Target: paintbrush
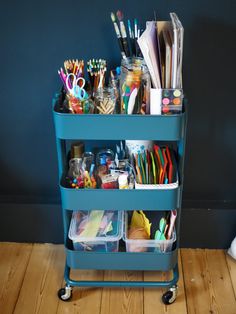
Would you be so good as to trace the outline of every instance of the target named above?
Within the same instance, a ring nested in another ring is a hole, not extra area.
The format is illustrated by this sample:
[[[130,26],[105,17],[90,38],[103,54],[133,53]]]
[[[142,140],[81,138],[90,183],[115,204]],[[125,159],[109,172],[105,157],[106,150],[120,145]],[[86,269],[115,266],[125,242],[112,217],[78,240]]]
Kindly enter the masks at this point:
[[[130,41],[131,51],[131,55],[135,55],[135,47],[134,34],[132,29],[130,20],[128,18],[128,25],[129,35]]]
[[[118,26],[116,22],[116,18],[114,13],[112,11],[111,14],[111,19],[113,23],[115,31],[117,36],[118,42],[120,49],[122,57],[122,58],[126,58],[126,55],[125,54],[123,45],[120,31]]]
[[[120,27],[122,40],[123,45],[126,57],[129,57],[130,56],[128,44],[127,37],[127,35],[125,27],[123,20],[123,14],[119,9],[116,14],[118,19],[120,23]]]

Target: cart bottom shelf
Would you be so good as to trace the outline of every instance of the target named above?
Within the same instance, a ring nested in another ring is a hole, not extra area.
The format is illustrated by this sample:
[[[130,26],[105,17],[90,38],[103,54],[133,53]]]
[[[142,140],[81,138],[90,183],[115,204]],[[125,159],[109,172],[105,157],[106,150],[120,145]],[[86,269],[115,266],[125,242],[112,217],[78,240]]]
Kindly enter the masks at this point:
[[[172,269],[176,266],[178,258],[178,250],[176,249],[170,252],[165,253],[153,252],[131,253],[127,252],[114,252],[110,253],[96,252],[84,252],[71,250],[66,247],[66,263],[69,268],[78,269],[85,269],[108,270],[152,270],[167,271]]]

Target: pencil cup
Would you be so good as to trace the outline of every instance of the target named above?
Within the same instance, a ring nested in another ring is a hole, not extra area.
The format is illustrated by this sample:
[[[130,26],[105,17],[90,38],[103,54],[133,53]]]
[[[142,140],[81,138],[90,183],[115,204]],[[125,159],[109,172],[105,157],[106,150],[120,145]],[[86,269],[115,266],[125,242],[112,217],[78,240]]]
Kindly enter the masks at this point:
[[[152,151],[154,142],[149,140],[126,140],[125,143],[126,149],[129,156],[133,155],[131,154],[143,153],[147,150]]]
[[[115,94],[114,89],[113,89],[109,87],[105,87],[103,88],[99,88],[95,94],[95,98],[94,99],[95,103],[96,113],[103,114],[113,114],[116,106],[117,99]]]
[[[150,110],[150,76],[146,65],[143,58],[127,58],[122,60],[121,67],[120,87],[121,101],[121,113],[130,114],[149,114]]]

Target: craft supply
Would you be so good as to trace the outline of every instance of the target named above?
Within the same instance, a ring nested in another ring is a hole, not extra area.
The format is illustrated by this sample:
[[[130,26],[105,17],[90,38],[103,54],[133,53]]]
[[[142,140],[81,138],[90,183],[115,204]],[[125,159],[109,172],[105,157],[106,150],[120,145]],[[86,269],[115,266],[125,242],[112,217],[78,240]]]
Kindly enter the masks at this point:
[[[166,146],[161,147],[155,144],[154,144],[152,148],[144,150],[140,150],[140,152],[135,153],[130,156],[132,166],[135,172],[136,178],[136,183],[141,184],[166,184],[177,183],[177,170],[175,156],[174,151],[170,147]]]
[[[148,240],[149,238],[148,234],[147,233],[144,228],[140,227],[141,228],[136,227],[134,228],[130,228],[128,231],[128,238],[131,239],[135,240],[140,239],[140,240],[143,239],[141,240],[145,239]],[[146,251],[146,249],[141,250],[144,251]],[[140,249],[139,251],[141,252]]]
[[[128,179],[128,175],[124,174],[120,174],[122,175],[119,175],[118,181],[119,185],[119,189],[129,189]]]
[[[82,160],[82,156],[84,152],[84,143],[82,142],[75,142],[77,143],[72,143],[71,146],[71,158],[81,158]]]
[[[85,86],[85,79],[81,77],[78,77],[78,79],[74,73],[69,73],[66,78],[66,86],[68,93],[72,96],[77,98],[81,100],[87,99],[88,97],[88,95],[84,88]]]
[[[177,210],[172,210],[170,216],[169,221],[170,219],[169,224],[166,234],[166,239],[170,239],[172,236],[173,231],[174,229],[174,225],[176,220],[177,214]]]
[[[153,87],[156,88],[161,88],[161,75],[159,66],[160,58],[158,51],[158,40],[157,33],[156,22],[152,21],[153,22],[148,22],[147,25],[146,29],[137,41],[142,53],[151,77]]]
[[[110,73],[109,83],[109,87],[113,89],[116,100],[115,113],[119,114],[121,113],[120,100],[120,88],[119,90],[120,82],[120,67],[118,67],[114,70],[111,70]]]
[[[91,152],[87,152],[85,151],[82,156],[82,161],[83,159],[82,166],[83,170],[90,171],[91,165],[94,164],[95,160],[95,157],[93,153]]]
[[[82,159],[80,158],[74,158],[70,159],[69,163],[69,167],[68,176],[72,178],[76,178],[80,176],[81,172],[82,164]]]
[[[138,40],[143,32],[143,29],[141,29],[139,23],[138,25],[138,21],[136,18],[137,28],[137,38],[134,40],[135,44],[135,56],[138,57],[143,57],[142,53],[138,44]]]
[[[84,60],[77,60],[79,59],[73,60],[75,59],[71,60],[69,59],[64,61],[64,65],[65,71],[67,75],[71,73],[75,74],[77,78],[78,77],[84,77]]]
[[[105,164],[104,163],[109,167],[111,163],[114,159],[114,154],[113,150],[112,150],[108,148],[109,149],[100,149],[96,155],[96,164],[98,167],[101,163]]]
[[[104,87],[106,88],[99,88],[96,93],[95,96],[95,100],[94,98],[96,108],[99,114],[113,114],[114,110],[115,109],[117,100],[113,89],[108,87]]]
[[[161,106],[162,114],[177,114],[181,112],[182,112],[183,92],[183,90],[181,89],[162,89],[161,94],[161,102],[162,102]]]
[[[149,113],[149,99],[150,81],[150,77],[146,66],[142,58],[128,58],[121,61],[121,71],[120,84],[121,92],[120,90],[121,96],[121,107],[122,113],[144,114]]]
[[[91,98],[85,99],[81,99],[81,100],[73,96],[71,96],[67,95],[67,99],[66,103],[68,107],[69,112],[76,114],[84,114],[93,113],[94,111],[94,104]]]
[[[149,220],[146,216],[142,210],[138,210],[140,211],[133,211],[132,217],[131,219],[130,228],[144,228],[144,229],[150,239],[150,232],[151,224]]]
[[[130,55],[128,43],[127,39],[127,35],[125,26],[123,21],[123,17],[124,17],[122,12],[119,9],[116,14],[118,19],[120,23],[120,29],[122,38],[122,42],[124,50],[126,57],[129,57]]]
[[[132,215],[131,221],[130,225],[128,229],[128,239],[139,240],[146,240],[150,239],[150,231],[151,225],[148,219],[143,212],[144,211],[134,211]],[[130,244],[129,247],[129,251],[132,252],[143,252],[147,251],[147,248],[138,246],[135,243],[134,245]]]
[[[106,174],[101,176],[101,182],[102,180],[101,188],[104,189],[117,189],[118,187],[118,177],[119,175],[115,173],[111,173],[113,174]]]
[[[92,210],[89,215],[89,219],[86,225],[86,226],[79,235],[81,236],[79,237],[87,237],[89,238],[94,237],[97,235],[101,222],[104,212],[103,210]]]
[[[135,44],[134,33],[132,29],[131,22],[128,18],[128,23],[127,21],[128,25],[129,34],[130,42],[131,52],[131,56],[136,56],[136,51]]]
[[[98,89],[99,88],[103,88],[105,84],[105,76],[107,68],[106,67],[106,60],[102,59],[90,59],[87,63],[87,70],[89,77],[91,88],[91,89],[93,97]]]
[[[165,218],[161,218],[160,222],[159,223],[159,228],[156,232],[154,238],[156,240],[166,240],[165,233],[166,223],[167,223]]]
[[[78,59],[74,60],[75,59],[71,60],[65,60],[64,63],[64,71],[61,67],[58,71],[58,73],[60,77],[63,84],[64,88],[66,92],[70,92],[72,85],[70,81],[67,81],[67,78],[69,74],[71,74],[75,75],[76,80],[78,78],[84,77],[84,61],[82,60],[79,61]],[[81,85],[78,86],[81,87],[81,86],[83,83],[84,82],[80,81]],[[72,77],[69,78],[72,79]],[[83,84],[83,86],[82,89],[84,86]],[[69,85],[69,90],[68,88]]]
[[[127,20],[128,30],[128,37],[127,35],[124,18],[124,14],[119,9],[116,14],[116,16],[112,11],[111,16],[111,18],[115,29],[116,37],[117,37],[121,53],[123,59],[134,56],[135,57],[142,57],[142,55],[138,43],[137,45],[137,41],[140,36],[142,32],[139,25],[138,24],[138,20],[136,19],[135,18],[133,23],[134,27],[132,29],[132,24],[130,19]],[[119,22],[119,26],[117,23],[116,18],[117,16],[117,18]]]
[[[116,34],[118,41],[118,42],[120,49],[122,57],[122,58],[126,58],[126,55],[124,50],[123,43],[120,31],[118,26],[116,22],[116,17],[114,13],[112,11],[111,14],[111,19],[113,23]]]

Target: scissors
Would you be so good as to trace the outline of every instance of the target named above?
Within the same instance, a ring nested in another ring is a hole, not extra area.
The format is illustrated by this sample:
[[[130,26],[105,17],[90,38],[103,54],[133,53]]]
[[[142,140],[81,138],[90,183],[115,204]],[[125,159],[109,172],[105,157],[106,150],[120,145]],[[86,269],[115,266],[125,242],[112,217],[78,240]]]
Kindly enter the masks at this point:
[[[75,97],[81,99],[79,100],[87,99],[88,97],[88,95],[84,88],[85,84],[85,79],[81,77],[77,78],[75,74],[71,73],[67,75],[66,80],[66,85],[68,92],[74,96]]]

